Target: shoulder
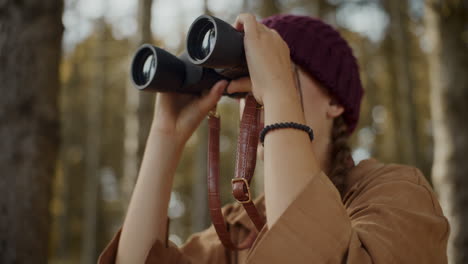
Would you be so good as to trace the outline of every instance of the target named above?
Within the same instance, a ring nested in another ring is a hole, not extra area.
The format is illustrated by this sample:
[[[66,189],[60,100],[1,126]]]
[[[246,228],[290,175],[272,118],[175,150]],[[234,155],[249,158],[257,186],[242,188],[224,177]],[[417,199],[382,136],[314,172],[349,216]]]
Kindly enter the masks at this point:
[[[396,204],[400,203],[405,206],[418,208],[422,210],[425,208],[438,215],[443,215],[442,210],[437,200],[437,196],[421,171],[417,168],[412,166],[392,163],[386,164],[372,158],[362,161],[351,170],[348,175],[346,181],[347,186],[343,198],[345,205],[358,198],[365,198],[380,203],[384,203],[391,202]]]
[[[371,182],[375,183],[383,181],[406,181],[410,183],[428,185],[427,181],[421,171],[417,168],[412,166],[392,163],[388,164],[383,163],[373,158],[372,158],[361,161],[358,165],[351,169],[347,178],[347,186],[353,186],[357,184],[362,184]]]

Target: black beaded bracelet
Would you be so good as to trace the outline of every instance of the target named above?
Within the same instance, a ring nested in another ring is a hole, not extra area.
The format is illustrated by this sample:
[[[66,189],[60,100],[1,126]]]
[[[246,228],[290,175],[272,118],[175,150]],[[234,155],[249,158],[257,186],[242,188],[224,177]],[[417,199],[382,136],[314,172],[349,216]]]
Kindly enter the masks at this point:
[[[272,130],[282,128],[293,128],[302,130],[308,133],[309,136],[311,141],[315,138],[314,137],[313,131],[309,126],[293,122],[284,122],[282,123],[277,123],[265,126],[261,131],[260,136],[260,141],[262,145],[263,146],[266,133]]]

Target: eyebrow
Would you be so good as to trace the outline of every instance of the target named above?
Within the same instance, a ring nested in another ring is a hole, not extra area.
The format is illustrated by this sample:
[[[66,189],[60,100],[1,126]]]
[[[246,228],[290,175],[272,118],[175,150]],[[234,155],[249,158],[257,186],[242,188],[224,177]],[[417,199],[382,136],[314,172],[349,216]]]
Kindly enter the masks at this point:
[[[296,89],[297,89],[300,96],[301,106],[303,113],[304,113],[303,97],[302,92],[301,84],[297,68],[298,68],[297,65],[294,64],[294,68],[296,83]]]

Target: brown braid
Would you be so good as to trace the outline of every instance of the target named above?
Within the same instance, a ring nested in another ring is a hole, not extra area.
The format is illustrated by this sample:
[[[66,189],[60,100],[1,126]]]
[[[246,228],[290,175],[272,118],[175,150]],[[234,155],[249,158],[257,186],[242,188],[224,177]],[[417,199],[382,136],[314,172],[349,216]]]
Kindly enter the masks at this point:
[[[347,126],[342,115],[334,119],[331,134],[331,141],[332,145],[331,154],[331,161],[330,165],[331,171],[329,177],[336,187],[341,195],[342,196],[344,195],[345,183],[345,178],[349,170],[354,166],[354,162],[351,155],[351,150],[349,146],[347,141],[348,139]],[[296,88],[300,97],[301,101],[301,108],[304,113],[304,109],[301,82],[299,77],[298,68],[300,67],[294,64],[294,72],[296,84]]]
[[[331,169],[329,177],[336,187],[342,196],[344,195],[344,190],[346,186],[346,182],[345,179],[349,171],[354,165],[351,154],[351,150],[348,144],[348,138],[347,127],[343,118],[344,117],[340,116],[334,119],[333,126],[331,134],[332,147],[331,152],[331,160],[330,167]]]

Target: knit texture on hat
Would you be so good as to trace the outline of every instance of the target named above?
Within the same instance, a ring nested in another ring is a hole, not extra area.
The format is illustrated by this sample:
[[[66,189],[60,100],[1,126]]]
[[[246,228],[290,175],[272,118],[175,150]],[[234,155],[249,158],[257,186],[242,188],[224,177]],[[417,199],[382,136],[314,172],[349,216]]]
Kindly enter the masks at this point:
[[[271,28],[275,29],[289,46],[291,58],[294,63],[300,66],[321,83],[339,102],[345,109],[343,116],[348,127],[349,135],[353,132],[357,124],[359,117],[361,100],[364,92],[362,86],[359,74],[359,69],[355,58],[349,45],[334,28],[318,19],[305,16],[279,14],[263,19],[262,23]]]

